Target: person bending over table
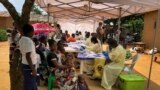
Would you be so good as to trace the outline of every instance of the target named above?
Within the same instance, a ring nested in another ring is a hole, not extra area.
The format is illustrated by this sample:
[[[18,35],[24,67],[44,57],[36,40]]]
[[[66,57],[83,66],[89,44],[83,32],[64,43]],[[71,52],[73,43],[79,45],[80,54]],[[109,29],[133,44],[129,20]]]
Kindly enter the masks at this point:
[[[84,45],[85,44],[87,46],[88,46],[92,45],[90,32],[86,32],[85,39]]]
[[[87,50],[90,51],[94,52],[95,53],[99,53],[103,50],[100,49],[102,49],[100,44],[98,43],[98,39],[97,38],[93,36],[91,39],[92,44],[89,46],[87,46]],[[85,61],[84,66],[84,70],[83,68],[84,72],[85,72],[90,75],[94,74],[93,73],[93,69],[94,61],[92,60],[88,61]]]
[[[87,49],[90,51],[94,51],[92,52],[98,53],[102,52],[102,48],[100,43],[98,41],[97,37],[93,36],[91,39],[92,45],[88,46],[87,45]]]
[[[102,78],[101,85],[102,86],[106,89],[109,90],[111,90],[113,85],[115,84],[117,78],[123,69],[126,55],[126,50],[122,47],[124,46],[118,45],[117,41],[113,39],[109,39],[108,42],[110,50],[109,55],[109,59],[108,59],[105,61],[109,63],[104,66]]]

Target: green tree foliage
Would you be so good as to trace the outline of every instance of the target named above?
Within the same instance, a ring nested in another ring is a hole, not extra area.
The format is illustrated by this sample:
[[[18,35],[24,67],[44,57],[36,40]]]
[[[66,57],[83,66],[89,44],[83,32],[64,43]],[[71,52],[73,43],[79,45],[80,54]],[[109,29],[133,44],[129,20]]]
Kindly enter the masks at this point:
[[[124,17],[121,18],[121,26],[124,27],[128,30],[130,31],[128,32],[133,34],[134,33],[138,33],[139,35],[138,36],[140,40],[142,38],[142,34],[144,23],[144,17],[143,19],[144,15],[140,14],[142,15],[136,14],[134,15],[132,15]],[[118,18],[114,19],[109,19],[103,22],[107,23],[106,24],[110,25],[111,21],[113,23],[113,27],[117,27],[118,25],[117,26],[118,22]]]
[[[32,11],[36,13],[36,14],[40,14],[41,16],[42,12],[35,4],[32,6]]]
[[[17,28],[21,35],[22,34],[23,36],[23,32],[22,29],[23,25],[29,23],[30,15],[31,9],[32,11],[32,7],[34,4],[35,0],[25,0],[25,1],[22,7],[22,11],[21,15],[19,15],[15,8],[9,0],[0,0],[0,2],[8,11],[12,17],[14,21],[16,26],[17,26]],[[16,49],[13,54],[13,59],[10,60],[10,68],[9,72],[10,76],[10,90],[23,90],[23,76],[21,70],[21,54],[19,50],[17,49]]]
[[[6,30],[2,29],[0,29],[0,41],[6,41],[7,39],[7,35]]]
[[[141,33],[143,29],[144,23],[143,15],[134,15],[126,17],[125,17],[121,19],[121,25],[129,29],[131,33]]]

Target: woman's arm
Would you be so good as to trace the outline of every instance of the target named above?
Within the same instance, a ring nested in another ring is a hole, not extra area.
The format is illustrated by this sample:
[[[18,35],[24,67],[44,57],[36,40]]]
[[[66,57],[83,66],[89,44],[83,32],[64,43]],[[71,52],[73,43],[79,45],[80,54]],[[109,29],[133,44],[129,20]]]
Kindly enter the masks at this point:
[[[51,62],[55,65],[55,67],[63,69],[68,68],[67,66],[58,64],[59,63],[55,60]]]

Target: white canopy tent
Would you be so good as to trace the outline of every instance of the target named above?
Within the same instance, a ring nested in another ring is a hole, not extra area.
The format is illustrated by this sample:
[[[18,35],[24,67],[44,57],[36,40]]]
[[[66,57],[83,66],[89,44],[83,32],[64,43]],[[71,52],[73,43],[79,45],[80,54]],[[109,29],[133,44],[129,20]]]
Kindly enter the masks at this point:
[[[52,16],[59,21],[62,25],[63,28],[64,26],[67,30],[73,28],[74,30],[78,29],[76,28],[77,22],[84,24],[85,21],[90,22],[93,26],[90,31],[93,31],[93,28],[95,31],[95,26],[96,22],[106,19],[113,18],[118,18],[123,17],[129,15],[140,13],[150,12],[150,11],[158,10],[158,14],[157,21],[156,20],[157,25],[154,31],[154,37],[153,44],[153,48],[155,48],[155,44],[157,31],[159,27],[159,20],[160,10],[157,9],[159,9],[160,7],[160,0],[36,0],[36,3],[45,10],[47,11],[50,16]],[[148,81],[147,90],[149,90],[149,85],[151,74],[153,58],[153,53],[152,55],[151,63],[150,67]],[[86,26],[89,27],[89,25]],[[77,28],[80,29],[80,27]],[[119,23],[120,25],[120,22]],[[70,24],[67,24],[68,23]]]
[[[157,10],[158,5],[160,5],[159,1],[157,0],[151,0],[153,1],[147,0],[36,0],[36,3],[47,12],[49,16],[53,16],[56,21],[58,21],[58,23],[62,24],[62,30],[68,30],[71,32],[69,33],[74,33],[75,29],[83,32],[84,31],[88,31],[95,32],[97,25],[98,27],[98,22],[101,21],[112,18],[124,17],[125,16],[134,14],[147,12],[155,10]],[[78,26],[86,26],[91,27],[85,29]],[[66,26],[64,22],[68,22],[68,24]],[[81,22],[89,22],[86,24]],[[53,22],[49,20],[47,20],[50,22]],[[84,25],[79,25],[82,24]],[[89,24],[91,25],[88,25]],[[80,29],[81,28],[83,29]]]
[[[122,10],[121,16],[125,16],[138,13],[142,13],[151,11],[156,10],[158,5],[160,5],[160,2],[159,4],[158,0],[151,0],[153,1],[147,0],[36,0],[37,4],[41,6],[44,9],[51,15],[52,15],[56,18],[66,18],[85,19],[90,17],[97,19],[101,19],[104,17],[111,18],[115,18],[119,17],[119,9],[121,6]],[[151,6],[153,7],[150,7]]]
[[[66,30],[68,30],[69,33],[75,33],[76,30],[81,31],[83,35],[85,32],[86,31],[94,32],[96,31],[92,31],[95,30],[96,27],[98,27],[98,23],[92,20],[90,20],[86,21],[88,20],[81,21],[77,21],[79,22],[75,21],[75,19],[70,19],[70,21],[69,21],[66,19],[62,19],[58,20],[58,23],[62,26],[61,29],[65,31]]]

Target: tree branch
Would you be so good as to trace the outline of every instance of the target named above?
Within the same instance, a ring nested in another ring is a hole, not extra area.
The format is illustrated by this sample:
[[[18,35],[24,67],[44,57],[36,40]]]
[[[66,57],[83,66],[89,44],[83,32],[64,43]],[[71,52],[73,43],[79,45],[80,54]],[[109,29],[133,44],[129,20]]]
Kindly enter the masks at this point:
[[[20,20],[20,15],[19,17],[18,13],[13,5],[7,0],[0,0],[0,1],[3,5],[8,11],[12,17],[16,24],[19,24]]]
[[[29,22],[30,17],[30,13],[32,9],[32,7],[34,4],[35,0],[25,0],[23,7],[22,12],[21,18],[23,23],[25,24]]]

